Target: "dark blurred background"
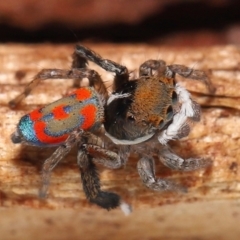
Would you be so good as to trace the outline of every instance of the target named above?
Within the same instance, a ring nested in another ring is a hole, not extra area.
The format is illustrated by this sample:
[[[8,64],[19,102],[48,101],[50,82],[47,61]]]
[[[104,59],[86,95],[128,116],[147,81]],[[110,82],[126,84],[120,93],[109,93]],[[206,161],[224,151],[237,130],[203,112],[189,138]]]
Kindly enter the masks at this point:
[[[136,43],[146,43],[179,46],[206,46],[218,44],[240,44],[240,1],[234,0],[122,0],[5,0],[0,2],[0,42],[19,42],[30,43],[49,42],[62,43],[82,41],[97,42]]]

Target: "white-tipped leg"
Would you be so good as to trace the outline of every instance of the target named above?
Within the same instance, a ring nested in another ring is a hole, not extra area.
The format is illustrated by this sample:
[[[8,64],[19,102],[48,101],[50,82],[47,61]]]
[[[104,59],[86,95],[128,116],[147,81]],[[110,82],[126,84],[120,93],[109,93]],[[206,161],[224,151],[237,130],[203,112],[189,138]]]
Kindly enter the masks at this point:
[[[121,201],[120,206],[121,209],[123,213],[127,216],[132,212],[132,208],[131,205],[130,205],[123,201]]]
[[[127,204],[123,203],[120,196],[114,192],[102,191],[101,186],[101,184],[99,176],[98,171],[95,164],[94,164],[92,156],[89,155],[85,147],[84,146],[80,146],[78,150],[78,155],[77,160],[80,171],[83,189],[84,192],[87,198],[90,202],[95,204],[105,209],[110,210],[116,208],[120,206],[123,211],[127,214],[128,212]]]
[[[184,159],[178,156],[173,152],[172,152],[170,148],[166,147],[159,153],[159,158],[162,163],[166,166],[174,170],[189,171],[191,171],[207,167],[207,166],[211,165],[212,161],[208,158],[192,158]]]
[[[172,181],[158,178],[156,178],[155,173],[155,168],[154,161],[152,158],[146,157],[142,157],[138,162],[137,166],[138,172],[141,178],[143,183],[149,188],[156,191],[176,191],[185,192],[188,190],[182,186],[176,184]]]

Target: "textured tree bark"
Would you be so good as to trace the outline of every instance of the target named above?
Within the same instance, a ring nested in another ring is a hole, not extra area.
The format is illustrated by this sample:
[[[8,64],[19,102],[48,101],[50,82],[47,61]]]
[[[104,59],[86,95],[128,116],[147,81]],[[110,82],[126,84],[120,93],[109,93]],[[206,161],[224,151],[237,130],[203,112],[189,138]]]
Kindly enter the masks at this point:
[[[240,114],[239,100],[240,96],[240,49],[232,46],[190,49],[192,48],[165,48],[142,45],[87,45],[103,56],[125,65],[137,75],[138,66],[144,61],[152,58],[163,59],[169,64],[176,63],[203,70],[207,72],[216,90],[215,95],[211,94],[204,85],[196,81],[178,78],[182,85],[189,89],[196,100],[203,106],[201,122],[196,124],[188,138],[171,143],[172,148],[182,157],[201,156],[209,156],[213,162],[212,166],[207,169],[191,172],[182,173],[168,169],[156,161],[156,171],[158,176],[171,179],[188,187],[189,192],[185,194],[153,192],[143,186],[138,176],[136,168],[137,159],[133,157],[129,160],[125,168],[117,170],[110,170],[99,166],[103,188],[119,193],[125,201],[131,204],[134,210],[130,217],[125,217],[119,209],[107,212],[89,204],[86,200],[81,188],[80,179],[76,162],[76,150],[72,152],[53,172],[48,198],[44,200],[38,199],[38,191],[40,183],[40,170],[43,162],[55,149],[43,149],[12,144],[10,137],[20,117],[36,107],[60,98],[72,89],[72,80],[45,81],[38,86],[29,97],[24,100],[18,108],[13,110],[8,107],[8,102],[23,90],[25,84],[29,82],[36,73],[43,68],[69,68],[71,64],[71,55],[75,46],[69,45],[10,45],[0,45],[0,208],[1,212],[0,223],[0,235],[7,239],[77,239],[120,239],[124,238],[137,239],[238,239],[240,232],[238,225],[240,218],[240,207],[239,203],[240,191],[239,162]],[[113,75],[105,72],[92,64],[90,68],[95,68],[110,87]]]

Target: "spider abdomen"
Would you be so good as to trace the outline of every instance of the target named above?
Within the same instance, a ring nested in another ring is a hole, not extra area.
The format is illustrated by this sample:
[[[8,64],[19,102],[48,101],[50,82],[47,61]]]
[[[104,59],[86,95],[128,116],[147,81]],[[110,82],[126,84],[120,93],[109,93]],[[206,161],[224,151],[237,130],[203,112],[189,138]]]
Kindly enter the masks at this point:
[[[65,141],[71,132],[79,128],[85,130],[89,130],[97,126],[100,126],[103,120],[103,108],[99,98],[94,89],[89,87],[86,87],[78,89],[71,94],[45,106],[41,108],[34,110],[21,118],[18,124],[16,132],[12,136],[12,142],[17,143],[23,141],[31,145],[42,146],[46,146],[59,145]]]

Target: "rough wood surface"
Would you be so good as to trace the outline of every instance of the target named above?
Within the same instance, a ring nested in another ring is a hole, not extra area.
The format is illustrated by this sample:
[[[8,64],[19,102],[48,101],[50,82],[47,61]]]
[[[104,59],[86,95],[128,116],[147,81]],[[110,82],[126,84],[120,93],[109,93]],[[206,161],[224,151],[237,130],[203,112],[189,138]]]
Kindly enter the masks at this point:
[[[42,68],[69,68],[71,64],[71,57],[74,45],[0,45],[0,217],[0,235],[7,239],[124,239],[238,239],[240,232],[238,225],[240,218],[240,186],[239,167],[240,109],[239,105],[240,93],[240,49],[232,46],[193,49],[165,48],[142,45],[87,45],[103,56],[124,64],[135,74],[139,65],[147,59],[153,58],[164,59],[168,64],[177,63],[207,71],[216,89],[215,97],[209,94],[205,86],[195,81],[179,79],[182,84],[191,91],[197,101],[201,103],[203,107],[202,121],[195,125],[189,137],[179,142],[173,142],[171,147],[183,157],[208,155],[213,161],[213,165],[208,169],[187,173],[182,173],[170,170],[156,162],[158,176],[173,179],[189,188],[189,192],[185,194],[152,192],[142,185],[136,170],[136,163],[137,159],[131,158],[126,167],[118,170],[110,170],[100,167],[101,178],[103,187],[119,193],[125,200],[131,204],[134,210],[132,216],[126,217],[118,210],[107,212],[87,203],[81,188],[80,180],[74,151],[53,171],[49,197],[43,201],[38,199],[38,190],[40,182],[40,171],[43,160],[52,153],[53,149],[42,149],[11,144],[9,136],[14,130],[20,117],[35,107],[52,101],[61,97],[71,89],[72,81],[63,80],[45,81],[15,110],[9,109],[7,103],[23,90],[25,84]],[[112,74],[107,73],[89,64],[101,73],[107,84],[111,85]]]

